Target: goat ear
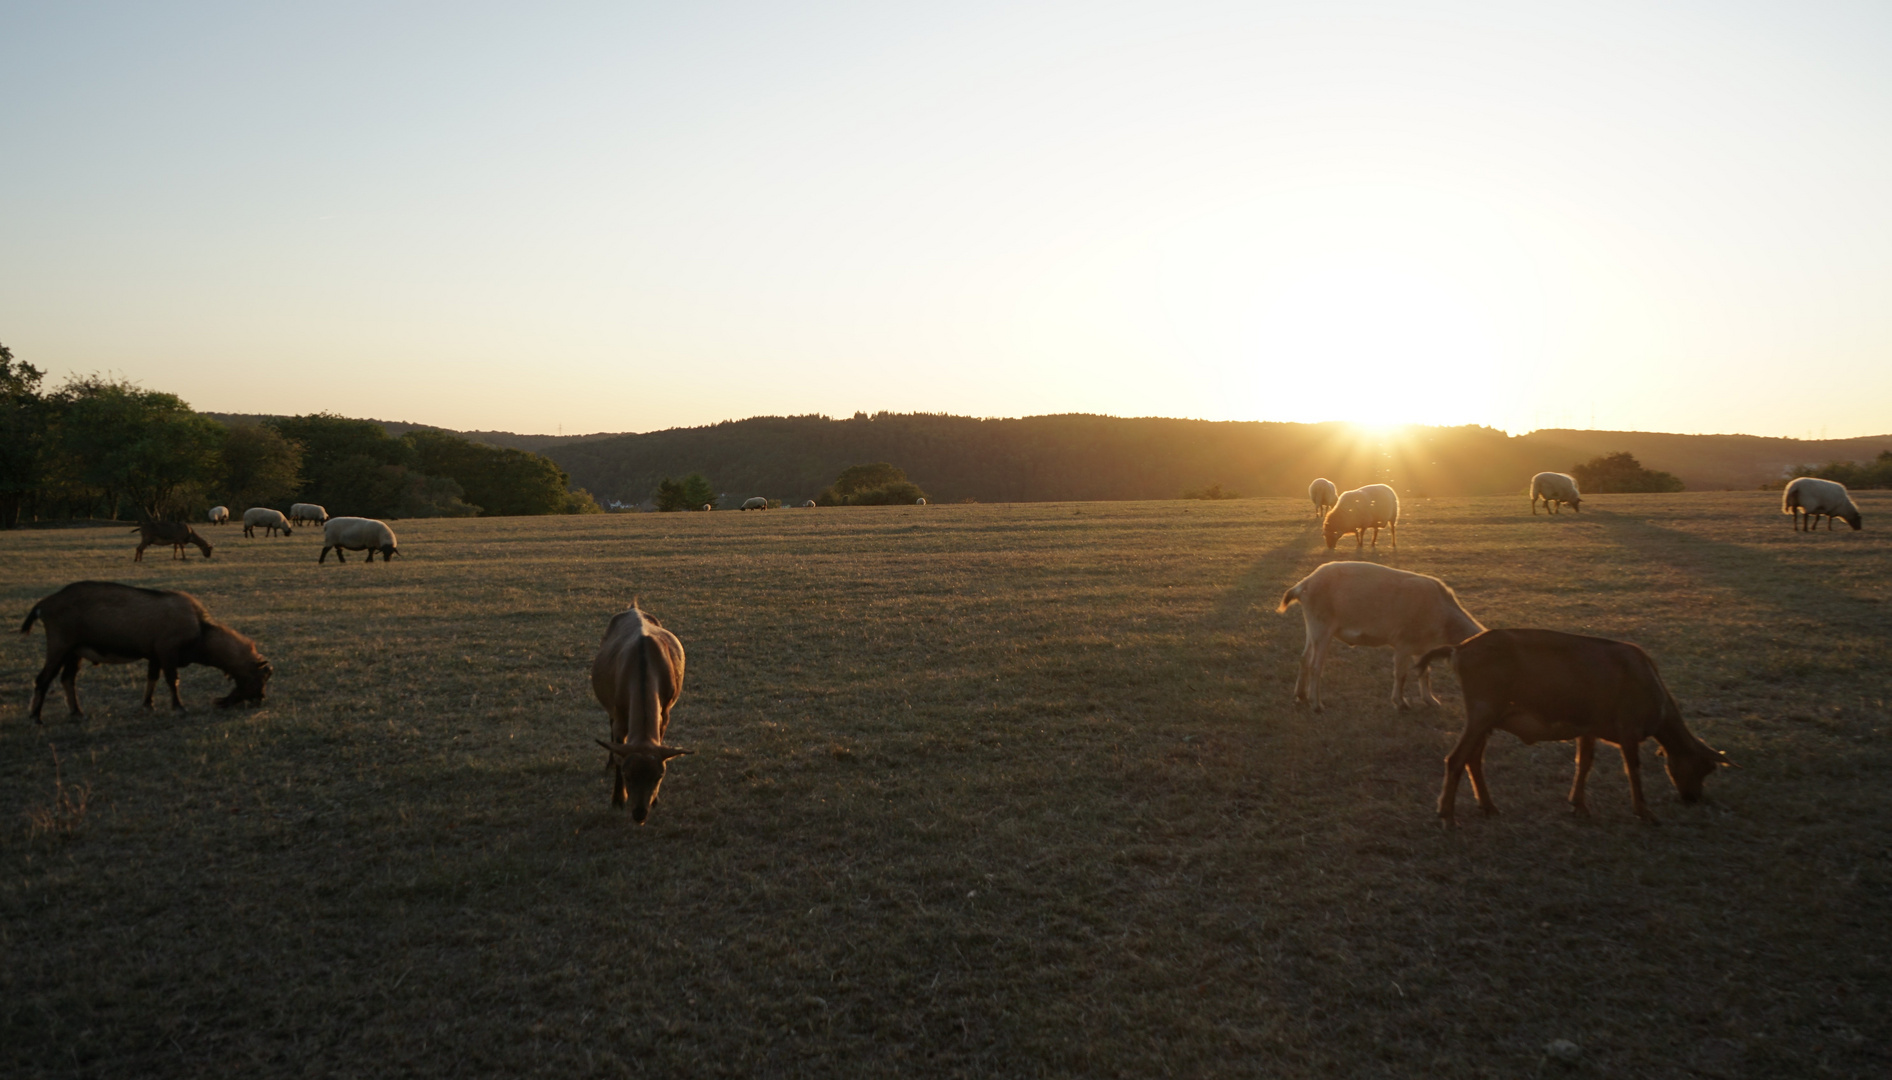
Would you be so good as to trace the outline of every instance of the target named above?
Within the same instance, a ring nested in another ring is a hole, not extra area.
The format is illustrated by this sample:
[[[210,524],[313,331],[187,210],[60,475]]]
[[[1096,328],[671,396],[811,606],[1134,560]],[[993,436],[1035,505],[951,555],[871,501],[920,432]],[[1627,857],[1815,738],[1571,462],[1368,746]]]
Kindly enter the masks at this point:
[[[666,761],[672,757],[693,754],[692,750],[673,747],[660,747],[658,755],[659,761]]]
[[[619,758],[625,753],[626,747],[612,744],[600,739],[593,739],[597,744],[606,749],[615,758]]]

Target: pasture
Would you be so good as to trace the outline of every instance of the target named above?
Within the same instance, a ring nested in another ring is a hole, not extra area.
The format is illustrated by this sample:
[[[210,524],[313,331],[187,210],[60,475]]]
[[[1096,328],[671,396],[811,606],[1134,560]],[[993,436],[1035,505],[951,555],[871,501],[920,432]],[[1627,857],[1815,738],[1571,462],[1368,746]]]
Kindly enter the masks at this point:
[[[1711,778],[1705,804],[1683,806],[1658,766],[1646,774],[1659,828],[1635,821],[1615,749],[1602,748],[1585,821],[1566,808],[1573,748],[1494,737],[1486,768],[1503,816],[1482,819],[1463,791],[1457,831],[1434,817],[1443,759],[1463,720],[1450,671],[1435,680],[1446,709],[1392,710],[1390,650],[1335,648],[1321,717],[1290,702],[1303,621],[1274,611],[1283,589],[1330,556],[1305,501],[1037,504],[397,522],[404,559],[317,566],[320,530],[245,541],[236,526],[205,527],[215,559],[130,561],[136,538],[120,527],[0,532],[0,1072],[9,1076],[370,1075],[1814,1077],[1892,1073],[1892,496],[1862,493],[1867,531],[1795,535],[1772,493],[1597,496],[1578,514],[1531,517],[1524,498],[1408,500],[1390,565],[1442,576],[1487,626],[1544,626],[1638,641],[1656,657],[1694,732],[1742,765]],[[185,589],[258,643],[277,671],[262,708],[214,711],[221,674],[185,669],[186,714],[142,711],[143,666],[85,668],[78,687],[89,718],[72,724],[55,687],[41,728],[25,716],[45,637],[11,634],[33,601],[81,578]],[[608,619],[635,596],[684,641],[689,668],[668,741],[697,751],[674,762],[646,828],[611,809],[587,667]]]

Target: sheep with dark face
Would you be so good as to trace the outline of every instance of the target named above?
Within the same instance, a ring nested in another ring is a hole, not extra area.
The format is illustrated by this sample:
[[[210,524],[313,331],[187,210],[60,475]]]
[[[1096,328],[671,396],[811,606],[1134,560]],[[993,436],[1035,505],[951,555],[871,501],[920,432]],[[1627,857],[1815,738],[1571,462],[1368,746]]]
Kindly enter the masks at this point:
[[[1862,530],[1862,516],[1846,487],[1837,482],[1811,477],[1799,477],[1790,482],[1783,491],[1782,514],[1793,514],[1795,530],[1812,531],[1821,516],[1826,516],[1829,532],[1834,518],[1847,521],[1854,531]]]
[[[228,508],[224,506],[217,506],[209,509],[207,513],[207,519],[210,524],[228,524],[230,516]]]
[[[591,678],[594,694],[611,716],[611,742],[597,741],[610,752],[609,767],[614,774],[613,806],[630,805],[634,822],[644,824],[664,778],[668,760],[691,751],[663,745],[671,710],[681,694],[685,660],[680,641],[634,602],[632,608],[616,615],[608,626],[593,664]]]
[[[1530,491],[1533,516],[1537,513],[1538,501],[1542,501],[1547,513],[1557,514],[1561,506],[1566,505],[1580,513],[1582,498],[1574,478],[1566,474],[1545,471],[1537,474],[1532,478]]]
[[[291,523],[279,510],[258,507],[246,510],[243,515],[243,536],[248,537],[255,537],[255,529],[262,528],[266,537],[279,530],[284,537],[291,536]]]
[[[381,553],[384,564],[399,553],[394,532],[387,524],[378,520],[354,517],[329,518],[324,527],[324,546],[318,558],[318,564],[324,563],[327,555],[333,549],[339,562],[345,562],[344,550],[367,550],[367,562],[373,562],[376,552]]]
[[[262,699],[273,668],[257,651],[253,640],[212,620],[203,605],[187,593],[139,588],[115,583],[90,581],[74,583],[36,603],[19,630],[27,634],[36,622],[44,621],[47,637],[47,661],[37,677],[29,715],[39,724],[44,701],[54,677],[60,677],[73,718],[83,716],[76,693],[76,676],[82,660],[108,664],[147,661],[146,709],[152,708],[158,677],[165,676],[176,711],[184,708],[178,690],[178,668],[197,662],[217,667],[237,683],[231,693],[214,701],[219,708]]]

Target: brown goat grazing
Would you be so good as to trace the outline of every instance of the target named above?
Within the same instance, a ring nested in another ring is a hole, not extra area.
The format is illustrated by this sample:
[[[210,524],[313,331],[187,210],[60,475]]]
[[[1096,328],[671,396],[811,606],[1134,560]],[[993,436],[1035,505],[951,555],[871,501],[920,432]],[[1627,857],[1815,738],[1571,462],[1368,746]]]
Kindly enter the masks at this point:
[[[1576,775],[1568,799],[1578,813],[1588,814],[1584,789],[1598,739],[1620,747],[1637,816],[1655,824],[1642,792],[1639,748],[1644,739],[1656,738],[1667,761],[1668,772],[1684,803],[1700,799],[1706,777],[1719,766],[1733,763],[1690,733],[1653,660],[1635,644],[1541,629],[1488,630],[1459,644],[1434,648],[1417,661],[1421,673],[1435,660],[1449,657],[1465,694],[1467,727],[1447,759],[1438,812],[1448,825],[1454,821],[1455,797],[1461,773],[1468,773],[1483,813],[1497,814],[1482,771],[1483,750],[1492,731],[1505,729],[1526,742],[1577,740]]]
[[[170,544],[174,550],[174,559],[185,559],[185,544],[195,544],[207,560],[212,554],[212,546],[186,523],[153,521],[147,520],[135,528],[141,533],[141,540],[134,554],[134,561],[142,561],[143,554],[147,547],[161,543]]]
[[[614,774],[613,806],[623,806],[629,800],[633,821],[644,825],[664,777],[668,759],[691,751],[662,745],[670,713],[681,693],[685,663],[684,652],[678,639],[643,611],[634,603],[632,608],[615,616],[608,627],[591,670],[593,693],[611,716],[611,743],[598,740],[612,755],[608,766]]]
[[[151,708],[160,671],[170,687],[173,709],[184,709],[178,690],[178,668],[197,662],[218,668],[235,681],[233,692],[214,701],[219,708],[265,698],[265,684],[274,671],[249,638],[215,622],[196,598],[182,592],[152,590],[114,583],[87,581],[74,583],[39,601],[27,615],[19,631],[27,634],[37,620],[44,620],[47,637],[47,660],[36,680],[30,715],[39,724],[45,697],[55,675],[59,675],[73,718],[83,716],[76,693],[76,676],[82,659],[100,663],[130,663],[141,659],[148,662],[145,707]]]

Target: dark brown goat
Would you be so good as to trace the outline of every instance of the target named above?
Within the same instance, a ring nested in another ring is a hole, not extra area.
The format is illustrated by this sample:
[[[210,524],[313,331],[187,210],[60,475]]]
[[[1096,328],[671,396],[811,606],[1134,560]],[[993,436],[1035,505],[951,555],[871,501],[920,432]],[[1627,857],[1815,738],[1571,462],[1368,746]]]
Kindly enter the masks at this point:
[[[47,661],[37,678],[30,713],[36,724],[54,676],[59,674],[73,717],[83,716],[76,693],[76,677],[81,660],[103,663],[148,662],[145,708],[152,708],[157,680],[162,672],[170,689],[174,709],[184,709],[178,690],[178,668],[197,662],[218,668],[236,682],[231,693],[214,701],[219,708],[265,698],[265,684],[274,671],[249,638],[213,621],[201,603],[187,593],[146,589],[112,582],[75,582],[35,604],[19,630],[27,634],[36,621],[44,620],[47,637]]]
[[[1487,816],[1497,812],[1484,778],[1481,764],[1486,743],[1493,730],[1507,730],[1528,744],[1550,740],[1577,740],[1576,776],[1568,799],[1579,813],[1588,813],[1584,789],[1598,739],[1620,747],[1637,816],[1655,823],[1642,792],[1639,747],[1645,739],[1657,739],[1671,779],[1685,803],[1700,799],[1705,778],[1728,759],[1689,732],[1652,659],[1635,644],[1541,629],[1487,630],[1459,644],[1434,648],[1419,659],[1415,669],[1423,674],[1432,661],[1449,657],[1464,691],[1467,727],[1447,759],[1438,813],[1449,825],[1454,819],[1455,796],[1461,774],[1468,771],[1481,809]]]
[[[609,767],[614,775],[613,806],[622,806],[629,800],[633,821],[643,825],[663,779],[668,759],[691,751],[662,745],[670,712],[681,694],[685,660],[680,641],[654,618],[642,612],[634,602],[633,607],[615,616],[607,629],[591,670],[594,694],[611,716],[611,743],[600,742],[611,754]]]
[[[174,558],[185,559],[185,544],[195,544],[207,560],[212,554],[212,545],[206,541],[187,524],[179,522],[166,522],[147,520],[135,528],[141,533],[141,540],[135,552],[134,561],[141,561],[146,548],[155,544],[170,544],[174,550]]]

